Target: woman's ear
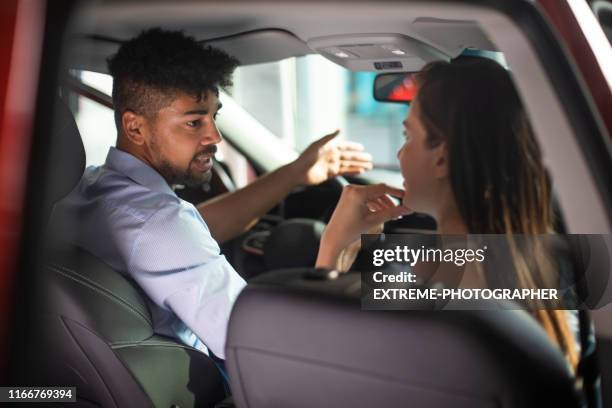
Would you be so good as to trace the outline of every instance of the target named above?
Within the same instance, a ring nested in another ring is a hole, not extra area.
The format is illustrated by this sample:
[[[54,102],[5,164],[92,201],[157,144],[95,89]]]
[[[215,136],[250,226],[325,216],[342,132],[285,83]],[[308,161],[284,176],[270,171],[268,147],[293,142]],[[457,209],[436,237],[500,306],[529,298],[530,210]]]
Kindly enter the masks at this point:
[[[128,140],[132,143],[136,145],[141,145],[145,142],[144,129],[144,117],[130,110],[126,110],[122,115],[122,121],[123,133]]]
[[[447,142],[439,142],[439,145],[433,148],[434,170],[434,176],[438,179],[442,179],[447,178],[449,173],[448,146]]]

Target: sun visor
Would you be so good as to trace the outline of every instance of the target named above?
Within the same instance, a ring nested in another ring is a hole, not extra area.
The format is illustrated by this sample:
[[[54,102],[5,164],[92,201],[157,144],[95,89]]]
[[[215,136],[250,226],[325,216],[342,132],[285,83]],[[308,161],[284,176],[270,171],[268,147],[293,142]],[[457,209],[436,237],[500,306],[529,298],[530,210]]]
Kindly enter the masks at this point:
[[[308,46],[318,53],[332,61],[352,71],[401,72],[419,71],[423,66],[432,61],[439,60],[450,61],[450,56],[422,42],[406,36],[394,34],[353,34],[351,35],[338,35],[313,38],[307,42]]]
[[[266,29],[203,41],[205,44],[220,48],[229,54],[237,57],[242,65],[256,64],[275,61],[293,56],[300,56],[312,53],[306,44],[292,34],[282,30],[270,30]]]

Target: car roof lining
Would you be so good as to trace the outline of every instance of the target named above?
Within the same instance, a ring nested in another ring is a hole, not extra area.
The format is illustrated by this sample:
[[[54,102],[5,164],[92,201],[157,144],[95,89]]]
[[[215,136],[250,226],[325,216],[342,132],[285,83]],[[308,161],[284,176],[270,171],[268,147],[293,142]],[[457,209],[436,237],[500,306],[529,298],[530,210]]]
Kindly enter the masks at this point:
[[[99,3],[81,9],[68,42],[68,59],[70,67],[106,73],[106,58],[115,52],[121,42],[130,38],[147,28],[158,26],[168,29],[180,29],[193,36],[199,41],[218,47],[237,57],[243,65],[276,61],[286,58],[314,53],[307,43],[314,38],[350,34],[358,36],[384,33],[401,35],[422,42],[448,56],[456,56],[467,47],[495,51],[496,47],[486,36],[477,23],[469,20],[443,17],[429,11],[432,7],[415,2],[414,12],[409,15],[358,2],[347,9],[346,5],[314,2],[295,3],[281,7],[273,2],[260,4],[256,7],[246,7],[237,2],[213,3],[174,2],[170,4],[155,2],[145,5],[133,1],[119,4],[111,2]]]

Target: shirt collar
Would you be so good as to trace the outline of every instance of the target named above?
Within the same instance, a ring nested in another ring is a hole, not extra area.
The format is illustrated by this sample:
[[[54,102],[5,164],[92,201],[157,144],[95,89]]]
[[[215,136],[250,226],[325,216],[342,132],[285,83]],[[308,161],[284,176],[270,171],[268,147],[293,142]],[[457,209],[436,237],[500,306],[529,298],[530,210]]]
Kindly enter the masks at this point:
[[[106,159],[105,166],[119,172],[130,178],[137,183],[158,192],[167,193],[175,195],[174,192],[162,176],[155,170],[147,164],[131,154],[111,146]]]

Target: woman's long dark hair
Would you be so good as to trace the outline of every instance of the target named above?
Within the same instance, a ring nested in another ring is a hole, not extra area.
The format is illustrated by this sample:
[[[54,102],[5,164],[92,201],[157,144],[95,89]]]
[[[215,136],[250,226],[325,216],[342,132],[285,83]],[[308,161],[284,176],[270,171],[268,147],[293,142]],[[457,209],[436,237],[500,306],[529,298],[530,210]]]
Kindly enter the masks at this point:
[[[539,240],[534,240],[535,246],[518,245],[512,234],[536,235],[552,233],[551,183],[542,160],[542,155],[519,97],[508,71],[495,61],[472,57],[462,57],[450,63],[436,62],[428,64],[417,76],[418,91],[417,100],[420,110],[420,118],[427,132],[427,144],[432,147],[446,141],[448,150],[450,183],[458,208],[470,234],[506,234],[511,248],[515,283],[524,288],[535,288],[554,284],[550,279],[554,265],[546,249],[539,245]],[[563,310],[536,310],[534,315],[553,342],[559,346],[574,369],[577,363],[577,350]]]

